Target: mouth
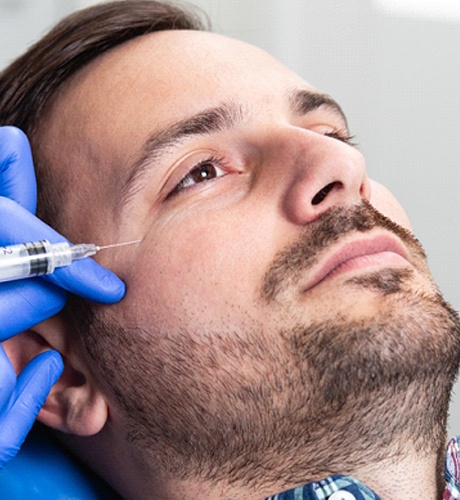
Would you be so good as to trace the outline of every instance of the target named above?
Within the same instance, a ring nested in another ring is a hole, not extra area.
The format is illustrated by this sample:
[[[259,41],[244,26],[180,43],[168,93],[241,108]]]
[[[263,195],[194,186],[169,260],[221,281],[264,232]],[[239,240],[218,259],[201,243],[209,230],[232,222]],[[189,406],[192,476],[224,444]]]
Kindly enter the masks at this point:
[[[374,271],[386,268],[400,268],[410,266],[407,256],[407,252],[403,244],[396,238],[389,234],[385,233],[370,237],[355,239],[344,242],[327,254],[325,258],[321,259],[321,263],[315,267],[308,277],[302,288],[302,293],[306,293],[320,284],[328,280],[347,274],[361,274],[364,272]]]

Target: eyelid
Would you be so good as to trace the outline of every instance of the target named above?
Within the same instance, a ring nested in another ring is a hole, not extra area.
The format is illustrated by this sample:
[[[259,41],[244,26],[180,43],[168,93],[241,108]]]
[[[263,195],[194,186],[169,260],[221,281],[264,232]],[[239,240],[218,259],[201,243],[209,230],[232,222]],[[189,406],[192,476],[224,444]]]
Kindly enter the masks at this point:
[[[357,143],[353,140],[355,136],[351,134],[348,133],[348,131],[334,131],[323,134],[326,136],[340,141],[344,143],[353,147],[357,147]]]
[[[334,139],[342,142],[353,147],[356,147],[356,145],[353,141],[354,135],[350,134],[348,127],[344,124],[320,123],[306,128],[312,131]]]
[[[201,155],[201,160],[195,159],[186,170],[185,174],[181,176],[178,182],[174,182],[173,188],[167,191],[166,200],[167,200],[179,195],[183,192],[198,186],[201,184],[205,184],[225,176],[228,172],[224,172],[224,169],[228,166],[224,157],[219,157],[211,152],[207,152],[206,155]],[[189,181],[193,181],[192,176],[193,172],[207,165],[212,165],[217,169],[222,171],[223,173],[212,178],[208,179],[203,178],[203,182],[197,182],[193,185],[184,185]]]

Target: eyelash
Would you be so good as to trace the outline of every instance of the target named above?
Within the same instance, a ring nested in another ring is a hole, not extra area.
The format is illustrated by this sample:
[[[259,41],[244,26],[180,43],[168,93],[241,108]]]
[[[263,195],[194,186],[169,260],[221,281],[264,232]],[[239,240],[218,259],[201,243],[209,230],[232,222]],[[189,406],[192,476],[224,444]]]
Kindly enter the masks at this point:
[[[340,141],[345,143],[346,144],[351,146],[356,147],[356,143],[354,142],[353,141],[354,137],[355,136],[344,133],[337,131],[334,131],[323,134],[327,137],[329,137]]]
[[[210,157],[200,161],[192,167],[189,171],[179,182],[168,195],[167,199],[171,198],[179,194],[183,191],[194,186],[192,185],[187,185],[192,181],[194,185],[208,182],[217,178],[222,177],[226,175],[226,172],[221,175],[216,175],[210,178],[203,177],[196,179],[194,177],[194,173],[198,173],[200,176],[200,170],[209,165],[213,168],[222,170],[226,165],[223,157],[210,156]]]

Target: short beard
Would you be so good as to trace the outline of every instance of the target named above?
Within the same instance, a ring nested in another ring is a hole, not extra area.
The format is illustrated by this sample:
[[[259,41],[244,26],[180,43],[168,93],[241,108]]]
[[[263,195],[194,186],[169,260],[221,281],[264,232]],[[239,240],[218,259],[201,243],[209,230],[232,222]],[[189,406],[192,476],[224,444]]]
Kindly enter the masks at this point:
[[[326,323],[291,329],[284,335],[298,366],[304,366],[303,373],[308,373],[310,387],[315,388],[309,395],[311,414],[319,417],[311,426],[310,441],[325,444],[317,448],[310,470],[317,479],[323,473],[339,472],[351,474],[360,467],[386,459],[400,457],[404,453],[414,452],[422,456],[437,454],[445,447],[446,420],[452,387],[457,375],[460,359],[460,324],[458,316],[439,295],[410,295],[404,290],[393,297],[387,310],[371,320],[351,321],[338,317],[333,324]],[[372,286],[382,286],[388,292],[389,281],[372,279]],[[405,309],[401,314],[401,303]],[[391,286],[398,286],[391,280]]]
[[[269,329],[249,319],[243,328],[222,320],[218,332],[204,327],[202,331],[145,331],[138,328],[126,328],[95,315],[90,317],[74,306],[75,317],[86,318],[80,328],[86,347],[95,360],[104,378],[115,394],[127,418],[127,437],[139,452],[139,467],[154,469],[175,479],[217,482],[242,485],[249,488],[289,485],[321,479],[333,473],[352,474],[363,465],[398,456],[409,450],[426,455],[438,453],[444,444],[448,403],[460,362],[460,323],[457,315],[430,284],[423,293],[414,291],[412,271],[386,270],[349,281],[351,285],[382,296],[382,308],[375,317],[358,320],[333,313],[323,321],[308,325],[288,313]],[[275,301],[295,280],[305,249],[288,249],[267,274],[264,300]],[[379,224],[366,207],[360,217],[369,229]],[[338,215],[351,227],[350,217],[342,211]],[[286,255],[298,256],[297,268]],[[291,266],[291,271],[283,274],[283,265]],[[422,258],[422,250],[414,249],[415,254]]]
[[[176,479],[242,484],[253,488],[297,484],[320,479],[337,472],[351,475],[362,466],[413,451],[422,455],[439,454],[444,446],[447,412],[452,388],[460,361],[460,327],[457,315],[439,296],[405,296],[401,291],[394,295],[394,312],[369,321],[354,322],[338,317],[335,321],[306,326],[299,324],[278,330],[278,342],[270,346],[264,342],[265,334],[256,327],[242,335],[232,331],[186,333],[158,341],[159,336],[106,323],[95,322],[91,339],[110,338],[110,346],[99,353],[98,363],[127,417],[127,436],[139,451],[143,466],[147,464]]]

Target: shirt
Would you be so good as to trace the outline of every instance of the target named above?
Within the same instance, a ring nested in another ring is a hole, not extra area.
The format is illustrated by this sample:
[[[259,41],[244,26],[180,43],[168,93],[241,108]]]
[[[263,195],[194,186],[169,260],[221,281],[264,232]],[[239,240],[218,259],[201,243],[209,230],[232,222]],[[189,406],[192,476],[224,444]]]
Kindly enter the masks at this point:
[[[266,500],[381,500],[378,495],[359,481],[347,476],[339,475],[334,475],[326,479],[318,482],[313,482],[281,493],[267,498]],[[460,500],[460,436],[450,441],[447,448],[445,471],[446,488],[443,496],[443,500]]]

